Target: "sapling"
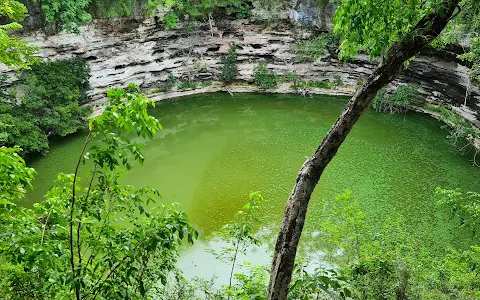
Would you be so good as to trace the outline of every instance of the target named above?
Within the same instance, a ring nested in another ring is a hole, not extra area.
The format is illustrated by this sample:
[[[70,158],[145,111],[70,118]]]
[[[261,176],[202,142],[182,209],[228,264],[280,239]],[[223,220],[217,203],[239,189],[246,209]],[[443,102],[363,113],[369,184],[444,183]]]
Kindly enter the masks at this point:
[[[253,245],[257,246],[261,246],[261,241],[255,237],[255,230],[257,225],[261,223],[261,219],[259,216],[261,207],[264,201],[264,199],[259,192],[252,192],[249,196],[249,202],[243,206],[241,210],[236,213],[233,221],[230,223],[223,226],[218,233],[220,237],[226,244],[226,246],[215,252],[217,258],[227,262],[231,263],[231,268],[230,272],[228,289],[230,292],[232,285],[232,280],[236,263],[237,263],[238,255],[241,253],[245,254],[248,248]]]

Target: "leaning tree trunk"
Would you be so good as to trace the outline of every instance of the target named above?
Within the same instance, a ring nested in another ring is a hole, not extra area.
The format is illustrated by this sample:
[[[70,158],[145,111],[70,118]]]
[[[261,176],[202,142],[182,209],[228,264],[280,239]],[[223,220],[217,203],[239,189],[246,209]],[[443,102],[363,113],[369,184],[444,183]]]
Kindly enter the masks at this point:
[[[378,91],[393,80],[402,69],[405,61],[411,58],[438,36],[453,16],[454,11],[458,6],[459,0],[453,0],[443,2],[444,13],[440,14],[438,10],[422,19],[404,39],[392,45],[382,62],[368,78],[366,82],[358,90],[346,106],[340,116],[325,137],[313,156],[304,163],[298,174],[295,185],[286,205],[283,220],[277,240],[272,264],[268,295],[268,300],[286,300],[293,269],[297,248],[304,224],[308,205],[311,195],[325,168],[332,159],[352,128],[359,118],[364,110],[371,105],[373,99]]]

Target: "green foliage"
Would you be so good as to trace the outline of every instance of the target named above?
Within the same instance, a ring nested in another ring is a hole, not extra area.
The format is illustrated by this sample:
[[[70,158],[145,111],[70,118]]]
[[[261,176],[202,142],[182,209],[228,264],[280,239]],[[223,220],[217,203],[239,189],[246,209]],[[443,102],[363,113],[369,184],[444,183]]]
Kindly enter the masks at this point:
[[[193,65],[194,69],[198,72],[206,72],[207,70],[207,68],[206,63],[201,63],[203,62],[199,59],[194,59],[193,61]]]
[[[85,61],[79,60],[61,61],[33,64],[30,70],[22,72],[21,89],[23,93],[23,98],[20,104],[16,103],[15,97],[5,97],[5,92],[0,104],[0,121],[7,125],[2,128],[5,137],[1,144],[11,146],[17,145],[24,149],[24,153],[41,152],[48,150],[48,136],[54,135],[65,136],[85,127],[87,118],[91,111],[90,107],[80,107],[80,104],[88,100],[87,91],[89,87],[89,68]]]
[[[162,87],[160,88],[153,88],[151,91],[151,93],[157,94],[158,93],[162,93],[166,91],[164,87],[163,89]]]
[[[330,89],[332,88],[329,82],[327,81],[300,81],[302,82],[298,82],[297,87],[301,89],[310,88],[315,88]]]
[[[460,227],[466,227],[470,229],[474,235],[477,235],[480,228],[480,194],[475,192],[463,192],[459,189],[450,190],[448,189],[437,188],[435,192],[440,199],[437,203],[440,206],[448,208],[453,215],[457,216],[460,220]]]
[[[445,253],[435,254],[424,249],[425,240],[420,233],[407,232],[402,216],[393,215],[387,219],[382,228],[371,227],[366,221],[366,217],[356,201],[352,197],[351,191],[337,197],[336,201],[326,205],[333,205],[334,211],[322,225],[326,243],[332,246],[332,252],[337,252],[341,248],[342,256],[332,256],[333,262],[342,268],[349,279],[347,283],[351,288],[353,299],[475,299],[480,295],[479,290],[480,284],[477,277],[480,271],[480,261],[479,248],[473,245],[470,250],[462,252],[445,249]]]
[[[187,0],[179,0],[175,1],[165,0],[147,0],[147,6],[148,10],[153,11],[157,9],[162,9],[166,8],[168,12],[163,18],[164,27],[167,29],[171,29],[176,27],[179,21],[183,20],[194,21],[204,21],[211,17],[214,10],[224,10],[227,15],[232,15],[239,19],[248,17],[251,13],[250,8],[249,1],[241,0],[203,0],[199,1]]]
[[[294,53],[296,54],[296,58],[297,62],[313,62],[323,55],[325,54],[325,47],[327,46],[329,39],[325,33],[316,37],[294,44],[293,47]]]
[[[340,76],[341,75],[335,74],[333,77],[333,79],[331,83],[331,86],[335,88],[344,86],[344,84]]]
[[[254,67],[253,72],[254,85],[262,88],[269,89],[273,89],[277,87],[278,81],[278,75],[273,71],[269,69],[268,68],[265,62],[261,62],[256,66]]]
[[[460,3],[462,9],[458,14],[456,18],[450,22],[440,36],[432,43],[434,47],[443,47],[452,44],[468,44],[468,47],[464,48],[466,52],[465,54],[459,55],[459,58],[472,64],[470,72],[470,78],[474,81],[480,81],[480,3],[475,0],[462,0]]]
[[[372,58],[382,55],[395,42],[405,37],[411,31],[421,18],[437,10],[444,9],[443,0],[413,0],[409,1],[397,0],[392,0],[386,3],[382,0],[374,0],[365,2],[357,0],[341,0],[334,17],[334,31],[341,36],[342,41],[340,47],[340,57],[347,58],[352,58],[361,51],[368,53]]]
[[[479,82],[480,82],[480,36],[476,37],[472,37],[469,41],[470,45],[470,50],[469,52],[465,54],[460,56],[460,59],[470,62],[472,65],[470,72],[470,76],[474,81]]]
[[[297,88],[298,80],[298,78],[296,72],[287,72],[285,75],[285,80],[287,81],[291,81],[293,85],[294,88]]]
[[[95,14],[108,18],[124,17],[128,17],[134,15],[141,15],[145,13],[146,5],[146,1],[142,0],[93,0],[89,8],[95,12]]]
[[[1,145],[18,146],[23,150],[23,154],[36,153],[44,152],[48,150],[49,146],[47,135],[38,125],[32,122],[32,116],[28,114],[24,114],[23,110],[20,109],[16,110],[17,107],[12,105],[2,105],[0,116],[0,122],[6,124],[0,128],[4,137],[0,142]]]
[[[4,209],[7,209],[20,199],[22,199],[26,188],[31,188],[31,182],[34,177],[35,171],[31,168],[26,167],[25,162],[18,153],[22,150],[18,147],[12,148],[0,147],[0,216]]]
[[[266,292],[268,283],[269,273],[269,269],[265,266],[253,266],[248,263],[241,265],[243,270],[242,273],[238,273],[234,275],[236,282],[234,286],[228,288],[224,287],[222,292],[229,296],[233,296],[233,299],[247,299],[266,300]]]
[[[8,33],[23,28],[18,22],[11,22],[0,26],[0,63],[2,63],[13,69],[28,69],[30,64],[34,63],[36,60],[33,55],[36,52],[37,48],[29,45],[26,41],[16,38],[10,37]],[[9,20],[18,21],[22,21],[26,16],[27,10],[24,4],[14,0],[5,0],[0,3],[0,17],[5,17]]]
[[[86,11],[92,0],[33,0],[36,2],[40,2],[45,17],[45,21],[49,23],[54,23],[57,29],[57,30],[77,33],[79,32],[78,27],[85,22],[91,20],[91,15]]]
[[[466,152],[475,147],[472,145],[475,140],[480,138],[480,132],[470,123],[453,111],[442,106],[437,110],[439,111],[441,120],[446,123],[445,127],[449,129],[449,133],[447,139],[451,140],[452,145],[456,147],[462,151]]]
[[[195,82],[191,81],[186,81],[177,86],[177,90],[181,91],[183,90],[192,89],[196,89],[198,86],[199,85]]]
[[[206,280],[196,277],[189,280],[185,278],[181,272],[175,270],[173,278],[171,276],[166,285],[158,287],[152,294],[160,299],[190,300],[221,300],[225,299],[220,291],[214,289],[214,281],[215,277],[210,280]]]
[[[225,83],[230,83],[234,81],[238,75],[237,61],[236,46],[234,42],[229,43],[229,49],[227,55],[222,57],[221,60],[222,67],[221,68],[220,80]]]
[[[124,172],[132,167],[134,162],[144,163],[139,139],[151,138],[161,127],[158,120],[148,114],[147,109],[154,103],[136,92],[139,88],[129,84],[129,92],[119,89],[107,92],[110,102],[103,114],[90,120],[89,131],[74,174],[59,174],[53,186],[42,202],[35,204],[33,209],[12,209],[4,220],[0,221],[0,261],[5,262],[0,265],[0,298],[19,299],[124,299],[140,299],[152,294],[156,286],[166,284],[168,272],[175,269],[177,251],[185,237],[190,244],[199,235],[188,222],[184,213],[175,205],[149,209],[149,204],[159,199],[159,192],[146,187],[138,188],[119,184]],[[21,177],[20,185],[27,185],[31,179],[30,175]],[[84,179],[80,175],[80,168],[87,168]]]
[[[212,85],[213,82],[211,80],[208,80],[200,82],[200,87],[206,87]]]
[[[235,16],[236,19],[243,19],[247,18],[252,14],[251,7],[250,8],[251,1],[241,0],[219,0],[217,6],[220,8],[225,8],[226,14],[230,16]]]
[[[228,262],[232,264],[229,283],[229,287],[227,289],[227,294],[231,293],[232,279],[238,255],[241,253],[245,254],[249,246],[254,245],[258,246],[261,245],[261,241],[255,237],[256,226],[261,222],[259,215],[260,208],[264,201],[259,192],[252,192],[249,196],[249,202],[243,206],[242,210],[238,211],[235,215],[234,220],[230,223],[223,226],[220,231],[216,233],[226,244],[226,246],[214,251],[214,253],[218,259]]]
[[[406,85],[399,86],[395,92],[391,96],[387,96],[385,89],[378,92],[373,102],[372,103],[372,107],[378,112],[402,113],[408,110],[408,107],[414,105],[418,105],[422,103],[422,99],[418,91],[420,87],[417,85],[410,84]]]
[[[325,270],[321,268],[316,268],[314,273],[310,273],[305,270],[306,266],[301,265],[297,265],[294,270],[293,278],[295,279],[289,289],[289,299],[307,300],[316,298],[317,300],[321,296],[325,296],[327,295],[335,299],[342,298],[340,299],[345,299],[351,296],[351,291],[346,287],[348,278],[337,271],[332,269],[328,270]]]

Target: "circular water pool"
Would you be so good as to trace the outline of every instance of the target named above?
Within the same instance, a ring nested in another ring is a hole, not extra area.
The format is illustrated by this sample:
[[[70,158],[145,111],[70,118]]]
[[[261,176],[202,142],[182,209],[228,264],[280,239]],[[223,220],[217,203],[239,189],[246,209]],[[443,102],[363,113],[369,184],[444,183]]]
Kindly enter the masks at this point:
[[[273,241],[280,223],[285,203],[294,184],[297,173],[303,163],[314,151],[349,99],[342,97],[318,96],[307,98],[292,95],[244,94],[231,95],[220,93],[184,97],[179,100],[158,103],[152,112],[160,121],[165,129],[144,147],[145,166],[132,169],[125,178],[125,182],[139,187],[145,185],[158,189],[166,202],[179,202],[200,234],[200,239],[205,242],[211,233],[230,220],[248,199],[250,191],[260,191],[266,200],[263,210],[264,218],[263,229]],[[302,244],[321,248],[321,240],[316,238],[322,218],[330,213],[324,202],[350,189],[372,225],[380,225],[393,213],[402,215],[409,230],[428,233],[435,247],[465,247],[453,221],[438,211],[434,191],[437,186],[448,188],[462,188],[466,190],[477,190],[480,179],[480,169],[471,165],[469,157],[460,155],[445,139],[447,132],[440,128],[442,123],[422,114],[388,115],[370,110],[365,112],[328,167],[314,193],[309,208]],[[84,138],[80,134],[54,142],[48,155],[34,160],[31,164],[38,172],[34,185],[36,189],[28,194],[24,204],[28,206],[39,201],[49,188],[58,172],[72,172]]]

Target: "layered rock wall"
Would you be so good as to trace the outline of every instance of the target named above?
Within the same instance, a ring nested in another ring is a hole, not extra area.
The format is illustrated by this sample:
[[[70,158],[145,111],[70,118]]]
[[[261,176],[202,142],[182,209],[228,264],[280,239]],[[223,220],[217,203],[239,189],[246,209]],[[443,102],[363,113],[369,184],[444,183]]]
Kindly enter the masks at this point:
[[[79,35],[66,33],[50,36],[41,31],[31,32],[23,37],[41,48],[39,56],[46,60],[68,59],[74,57],[82,57],[88,60],[91,69],[90,94],[92,103],[100,103],[105,100],[104,93],[109,87],[123,86],[132,81],[147,89],[161,86],[171,72],[180,81],[215,80],[219,74],[221,57],[227,52],[230,42],[236,42],[238,56],[239,80],[251,81],[254,66],[261,60],[267,61],[270,68],[281,74],[294,70],[302,80],[320,81],[329,80],[338,75],[345,84],[356,85],[361,78],[369,75],[377,64],[360,55],[356,61],[349,63],[342,63],[330,52],[313,63],[297,63],[292,46],[295,42],[309,36],[308,32],[294,32],[290,30],[268,31],[246,20],[217,22],[212,28],[207,24],[192,28],[164,31],[154,18],[139,22],[134,20],[111,22],[98,21],[82,28]],[[402,83],[416,83],[421,85],[423,94],[429,102],[453,104],[463,116],[478,125],[480,117],[480,89],[468,83],[468,68],[453,56],[431,54],[417,57],[390,88]]]

